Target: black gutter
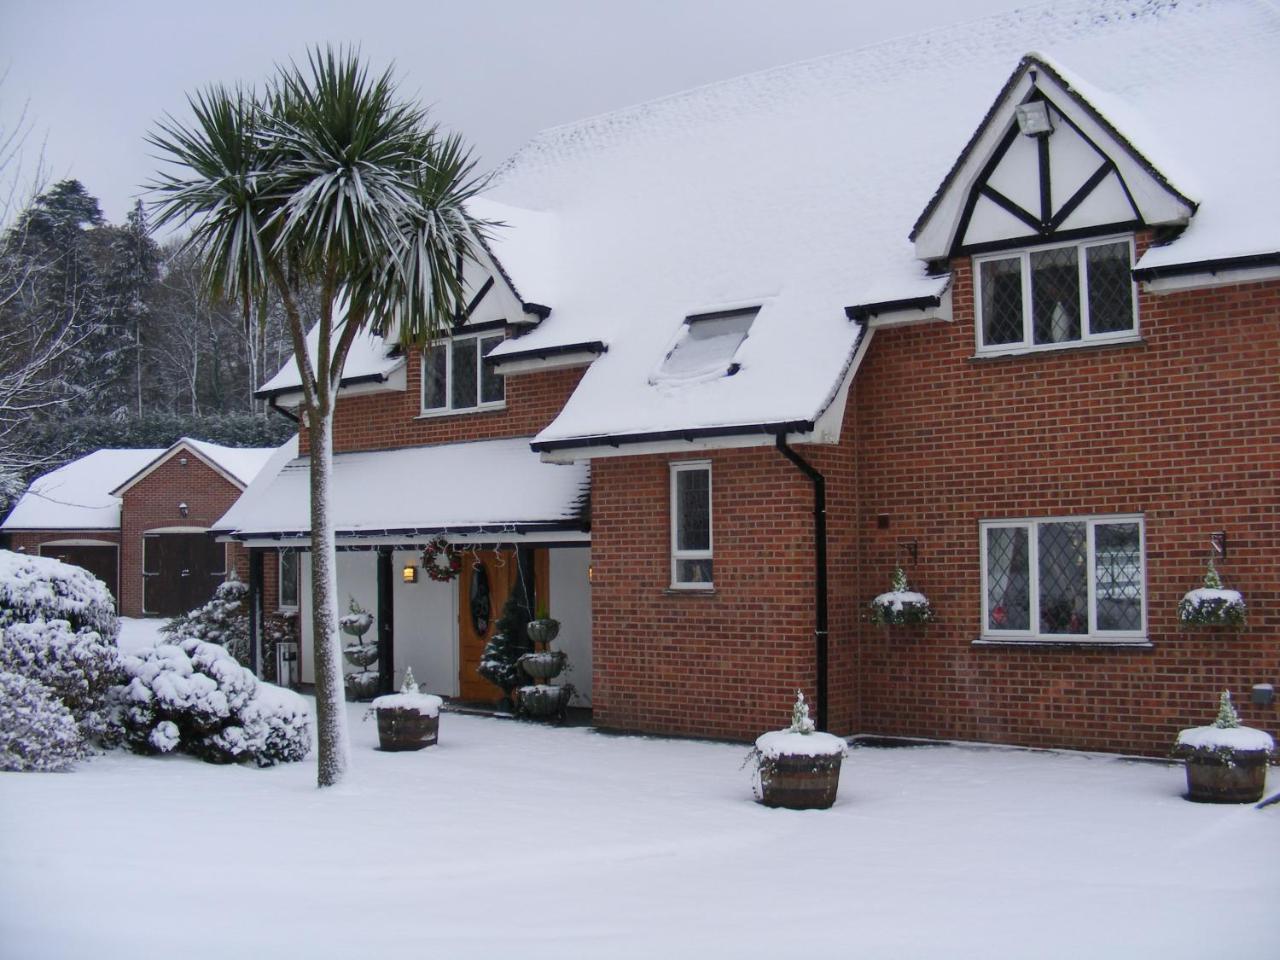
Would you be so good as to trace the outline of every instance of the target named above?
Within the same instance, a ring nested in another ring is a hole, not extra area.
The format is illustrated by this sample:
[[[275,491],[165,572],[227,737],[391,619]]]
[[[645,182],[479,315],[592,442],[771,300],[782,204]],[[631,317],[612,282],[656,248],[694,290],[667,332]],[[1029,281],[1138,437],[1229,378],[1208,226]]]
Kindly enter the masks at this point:
[[[278,404],[276,395],[268,398],[267,404],[269,409],[285,417],[290,420],[295,424],[301,424],[300,417],[292,413]]]
[[[539,348],[532,348],[521,351],[509,352],[497,357],[486,356],[483,361],[495,366],[499,366],[504,363],[527,359],[535,359],[542,360],[554,356],[575,353],[588,353],[599,355],[607,352],[608,348],[601,340],[558,345]]]
[[[1247,255],[1194,262],[1133,269],[1132,274],[1135,280],[1148,281],[1165,277],[1170,277],[1246,269],[1253,267],[1280,266],[1280,252]]]
[[[845,307],[845,315],[850,320],[859,322],[886,313],[910,309],[924,310],[941,306],[941,297],[934,295],[876,302],[849,306]]]
[[[533,302],[521,302],[523,312],[537,316],[540,320],[544,320],[551,314],[551,308],[545,305]]]
[[[389,378],[383,374],[368,374],[351,377],[343,377],[340,382],[339,387],[368,383],[379,383],[384,382]],[[298,386],[283,387],[272,390],[258,390],[253,394],[254,398],[271,400],[283,395],[302,392],[302,387],[300,383]]]
[[[617,448],[623,445],[671,440],[691,442],[698,439],[757,435],[762,434],[770,436],[791,433],[810,433],[814,428],[814,420],[799,420],[794,421],[680,429],[629,434],[613,434],[558,440],[534,441],[529,444],[534,452],[548,452],[557,450],[605,446]]]
[[[825,477],[787,444],[785,434],[780,432],[776,437],[776,449],[806,475],[813,485],[813,510],[815,545],[815,619],[817,707],[817,729],[824,732],[828,730],[828,674],[829,644],[827,592],[828,586]]]
[[[435,526],[373,529],[353,531],[335,531],[335,538],[414,537],[444,535],[461,535],[502,534],[519,535],[542,532],[589,531],[589,524],[579,520],[569,520],[504,524]],[[264,539],[279,540],[291,540],[304,539],[310,536],[310,530],[259,531],[226,533],[211,530],[210,533],[227,536],[231,539],[241,541]]]

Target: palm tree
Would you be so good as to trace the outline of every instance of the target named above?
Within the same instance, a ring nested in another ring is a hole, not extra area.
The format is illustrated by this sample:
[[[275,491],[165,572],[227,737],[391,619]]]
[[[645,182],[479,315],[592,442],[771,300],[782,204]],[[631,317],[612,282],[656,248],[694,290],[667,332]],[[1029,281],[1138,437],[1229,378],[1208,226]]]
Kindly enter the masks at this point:
[[[282,66],[263,93],[214,85],[188,98],[195,120],[187,125],[167,115],[148,140],[174,168],[151,185],[159,194],[157,223],[192,227],[185,245],[200,256],[205,294],[241,303],[247,322],[274,291],[282,301],[302,385],[304,422],[310,445],[313,640],[319,741],[318,782],[324,787],[342,781],[349,761],[337,619],[334,535],[327,496],[332,465],[332,420],[344,362],[355,336],[364,328],[399,340],[407,349],[429,342],[462,307],[461,263],[474,256],[484,224],[469,217],[464,202],[483,188],[469,151],[456,135],[443,135],[418,104],[399,100],[391,71],[372,77],[354,52],[329,49],[311,51],[306,66]],[[315,350],[307,350],[307,319],[301,310],[305,291],[320,290]]]

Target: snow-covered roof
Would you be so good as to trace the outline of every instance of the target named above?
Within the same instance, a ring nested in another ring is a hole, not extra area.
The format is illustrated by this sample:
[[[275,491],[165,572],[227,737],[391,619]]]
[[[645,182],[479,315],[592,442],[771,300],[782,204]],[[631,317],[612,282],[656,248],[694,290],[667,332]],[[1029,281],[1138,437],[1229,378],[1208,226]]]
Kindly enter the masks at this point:
[[[1024,55],[1037,51],[1060,68],[1081,95],[1199,208],[1180,239],[1147,252],[1138,267],[1280,252],[1280,192],[1274,188],[1280,131],[1268,93],[1280,86],[1280,14],[1263,0],[1086,0],[1047,4],[718,83],[542,132],[508,163],[488,198],[511,231],[498,230],[493,249],[522,295],[551,305],[552,315],[534,330],[495,349],[494,355],[601,340],[607,344],[560,415],[537,438],[538,442],[816,419],[835,395],[861,332],[844,314],[845,306],[939,296],[946,281],[927,275],[908,238],[913,225]],[[762,308],[735,358],[735,375],[675,385],[654,376],[689,315],[752,306]]]
[[[102,449],[75,460],[34,480],[1,526],[6,530],[31,529],[119,530],[121,499],[110,492],[164,453],[164,449]]]
[[[545,464],[529,449],[529,437],[334,455],[330,492],[331,511],[336,532],[341,537],[371,537],[384,534],[510,532],[579,527],[589,484],[588,466]],[[296,443],[286,446],[214,527],[241,539],[302,535],[310,530],[309,459],[296,457]]]
[[[381,336],[367,329],[357,334],[353,340],[344,365],[342,378],[344,383],[384,382],[404,365],[404,358],[394,343],[390,343]],[[291,356],[274,376],[259,388],[257,396],[272,397],[301,391],[301,379],[295,358]],[[314,359],[318,343],[318,326],[313,326],[307,336],[307,345],[310,356]]]
[[[253,480],[277,448],[243,448],[226,446],[184,437],[166,449],[161,451],[139,469],[111,488],[111,493],[116,496],[122,496],[126,490],[143,479],[180,449],[189,450],[242,489]]]

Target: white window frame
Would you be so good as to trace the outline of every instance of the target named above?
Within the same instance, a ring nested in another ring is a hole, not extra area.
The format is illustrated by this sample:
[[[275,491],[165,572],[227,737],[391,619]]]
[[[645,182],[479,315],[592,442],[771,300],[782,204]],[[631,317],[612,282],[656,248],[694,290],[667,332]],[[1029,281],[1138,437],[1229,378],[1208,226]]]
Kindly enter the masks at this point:
[[[1135,341],[1140,339],[1138,308],[1138,284],[1131,278],[1131,304],[1133,315],[1132,329],[1098,334],[1091,334],[1088,297],[1086,250],[1092,247],[1108,245],[1123,241],[1128,243],[1130,268],[1132,272],[1135,256],[1133,235],[1114,235],[1064,243],[1051,243],[973,256],[972,262],[976,353],[982,356],[1019,354],[1068,349],[1085,345]],[[1081,338],[1074,340],[1042,344],[1034,344],[1034,322],[1032,306],[1031,255],[1052,249],[1076,247],[1081,311]],[[1020,259],[1023,338],[1021,342],[986,345],[983,341],[984,329],[982,310],[983,299],[981,264],[989,261]]]
[[[500,331],[488,331],[444,338],[434,341],[421,353],[420,396],[420,417],[429,417],[455,415],[502,409],[506,406],[505,378],[503,382],[503,396],[499,401],[481,401],[481,385],[484,366],[484,353],[482,345],[485,340],[505,340],[505,335]],[[453,407],[454,354],[453,344],[467,340],[476,340],[476,404],[472,406]],[[446,359],[445,392],[446,405],[441,407],[426,407],[426,389],[428,381],[427,358],[431,350],[444,346]]]
[[[980,639],[1007,642],[1021,641],[1047,643],[1094,643],[1147,641],[1148,594],[1145,525],[1142,514],[1119,514],[1115,515],[1082,515],[985,520],[979,522],[981,615]],[[1080,634],[1041,634],[1038,629],[1040,620],[1039,559],[1038,525],[1067,522],[1084,523],[1086,527],[1087,559],[1086,567],[1087,601],[1087,632]],[[1139,573],[1142,609],[1141,624],[1138,630],[1120,631],[1099,630],[1096,625],[1096,555],[1095,526],[1136,523],[1139,539]],[[995,630],[989,626],[988,555],[988,530],[996,528],[1022,528],[1028,531],[1028,558],[1029,630]]]
[[[714,590],[714,553],[713,492],[712,465],[710,460],[671,462],[669,482],[670,516],[671,588],[681,590]],[[707,550],[678,550],[679,506],[677,480],[679,473],[705,471],[707,475]],[[712,581],[681,581],[678,576],[680,560],[712,560]]]
[[[301,591],[301,574],[302,552],[299,548],[289,547],[282,547],[277,552],[277,608],[279,612],[296,613],[300,607]],[[285,575],[283,559],[286,552],[292,553],[295,558],[295,569],[294,581],[295,604],[284,603],[284,591]]]

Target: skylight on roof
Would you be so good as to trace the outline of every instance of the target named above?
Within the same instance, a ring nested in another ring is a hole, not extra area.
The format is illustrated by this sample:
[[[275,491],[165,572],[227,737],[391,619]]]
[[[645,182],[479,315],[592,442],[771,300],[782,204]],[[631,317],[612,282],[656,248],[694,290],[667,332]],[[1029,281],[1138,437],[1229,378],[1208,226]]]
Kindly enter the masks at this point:
[[[682,335],[663,360],[654,380],[661,381],[682,381],[723,376],[736,372],[737,366],[732,359],[747,336],[759,307],[687,316]]]

